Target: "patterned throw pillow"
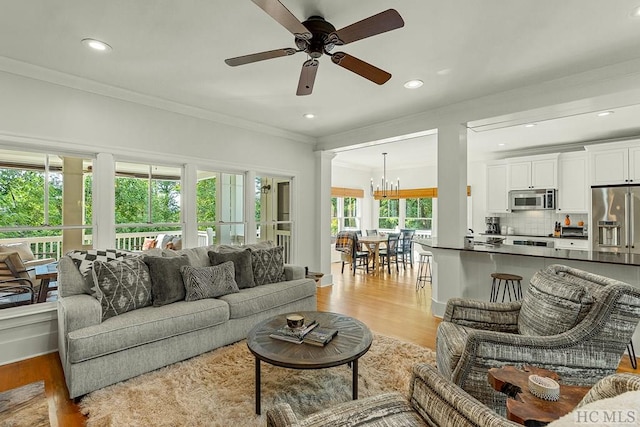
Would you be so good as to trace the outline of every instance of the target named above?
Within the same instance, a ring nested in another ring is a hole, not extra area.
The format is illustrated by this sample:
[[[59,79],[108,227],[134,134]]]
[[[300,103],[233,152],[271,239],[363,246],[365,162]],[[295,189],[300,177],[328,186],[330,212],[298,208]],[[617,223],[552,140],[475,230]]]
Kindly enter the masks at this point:
[[[234,266],[232,261],[228,261],[218,265],[207,267],[199,267],[185,266],[181,267],[181,271],[186,289],[185,301],[194,301],[207,298],[215,298],[232,293],[238,293],[239,289],[234,277],[235,275]]]
[[[251,258],[254,281],[258,286],[261,285],[279,282],[285,280],[284,267],[284,256],[283,247],[280,246],[267,249],[259,249],[251,251]]]
[[[108,261],[94,261],[92,272],[97,298],[102,308],[102,319],[104,320],[129,311],[151,305],[152,301],[151,292],[151,280],[147,266],[138,256]]]
[[[251,261],[251,253],[249,249],[245,249],[241,251],[226,253],[221,253],[210,251],[208,253],[211,265],[218,265],[228,261],[232,261],[234,265],[235,275],[235,280],[240,290],[256,286],[254,279]]]
[[[130,252],[113,249],[99,250],[93,249],[91,250],[76,250],[68,252],[66,255],[71,258],[83,277],[91,276],[91,270],[95,261],[107,262],[113,260],[124,258],[124,257],[134,255]]]

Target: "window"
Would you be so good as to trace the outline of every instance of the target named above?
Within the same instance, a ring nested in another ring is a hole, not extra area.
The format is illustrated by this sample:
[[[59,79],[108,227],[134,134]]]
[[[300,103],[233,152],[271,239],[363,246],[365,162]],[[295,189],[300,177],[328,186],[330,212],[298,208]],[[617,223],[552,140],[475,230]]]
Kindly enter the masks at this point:
[[[432,226],[432,198],[412,198],[406,199],[405,216],[405,223],[404,227],[407,228],[419,230],[431,230]]]
[[[63,253],[73,249],[80,249],[91,242],[92,228],[92,159],[65,155],[4,150],[0,150],[0,244],[26,243],[37,259],[32,264],[51,262],[60,258]],[[28,302],[29,294],[0,293],[0,309]],[[47,294],[48,300],[55,299],[55,294]]]
[[[116,248],[130,250],[141,249],[145,238],[155,237],[164,234],[162,246],[175,239],[174,245],[182,234],[180,195],[181,167],[175,167],[116,162],[115,197]]]
[[[354,197],[332,197],[332,221],[331,228],[332,236],[336,236],[338,232],[342,230],[356,230],[360,229],[361,219],[360,211],[361,199]]]
[[[245,243],[244,200],[244,175],[219,172],[203,171],[198,171],[198,180],[196,190],[196,202],[199,242],[200,245],[215,244],[241,245]]]
[[[390,199],[386,198],[379,201],[379,214],[378,227],[381,229],[396,229],[399,224],[399,199]]]

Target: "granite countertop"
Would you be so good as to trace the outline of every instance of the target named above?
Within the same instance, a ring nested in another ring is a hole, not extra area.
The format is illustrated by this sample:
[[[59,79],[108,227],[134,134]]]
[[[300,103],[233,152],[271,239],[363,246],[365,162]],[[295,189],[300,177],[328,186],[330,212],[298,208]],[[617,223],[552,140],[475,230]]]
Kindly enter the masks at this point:
[[[511,237],[522,238],[520,237],[527,238],[544,238],[565,239],[588,240],[588,235],[578,236],[554,236],[550,234],[545,235],[525,234],[500,234],[478,233],[482,236],[493,237],[505,237],[503,238]]]
[[[459,250],[465,251],[524,256],[583,261],[640,266],[640,254],[628,254],[565,249],[550,248],[544,247],[495,244],[491,244],[467,240],[461,241],[460,245],[442,245],[435,239],[415,239],[416,243],[428,248]]]

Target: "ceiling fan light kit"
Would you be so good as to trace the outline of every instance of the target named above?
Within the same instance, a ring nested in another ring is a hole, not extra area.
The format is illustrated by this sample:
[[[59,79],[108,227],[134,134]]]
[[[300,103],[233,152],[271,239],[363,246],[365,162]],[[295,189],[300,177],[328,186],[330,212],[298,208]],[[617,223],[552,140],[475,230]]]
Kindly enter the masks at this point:
[[[389,9],[338,30],[321,16],[312,16],[302,23],[278,0],[251,0],[295,36],[294,40],[297,50],[293,48],[283,48],[226,59],[225,63],[231,66],[238,66],[269,59],[292,55],[298,52],[304,52],[311,58],[303,62],[296,94],[300,96],[312,93],[320,58],[323,54],[331,57],[333,63],[379,85],[383,84],[391,78],[391,74],[362,60],[343,52],[330,53],[336,45],[343,45],[405,26],[404,21],[396,10]]]

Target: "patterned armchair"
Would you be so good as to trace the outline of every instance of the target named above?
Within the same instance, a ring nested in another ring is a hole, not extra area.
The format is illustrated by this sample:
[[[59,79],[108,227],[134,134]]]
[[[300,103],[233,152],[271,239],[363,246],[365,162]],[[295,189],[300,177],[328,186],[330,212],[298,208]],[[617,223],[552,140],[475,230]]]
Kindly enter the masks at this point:
[[[553,265],[536,273],[523,300],[509,303],[497,303],[453,298],[448,302],[443,320],[438,329],[436,340],[438,370],[448,379],[497,412],[505,413],[505,395],[493,390],[487,380],[488,368],[510,365],[519,367],[528,364],[557,372],[564,383],[589,386],[608,375],[615,373],[625,349],[633,334],[640,318],[640,290],[622,282],[561,265]]]
[[[365,267],[368,274],[369,251],[362,251],[358,249],[358,240],[356,232],[352,231],[339,231],[336,238],[335,249],[341,253],[342,268],[340,273],[344,273],[344,269],[345,263],[350,264],[354,275],[358,265],[357,261],[360,260],[360,265]]]
[[[519,425],[504,418],[493,411],[456,385],[443,377],[434,366],[426,364],[416,364],[413,369],[413,375],[410,386],[408,399],[398,393],[388,393],[343,403],[311,415],[303,419],[299,419],[288,404],[281,404],[267,411],[267,427],[393,427],[429,426],[442,427],[514,427]],[[640,376],[631,374],[615,374],[600,380],[577,406],[583,410],[597,410],[634,407],[640,397]],[[574,414],[570,413],[561,419],[551,423],[548,427],[562,427],[573,424]]]

